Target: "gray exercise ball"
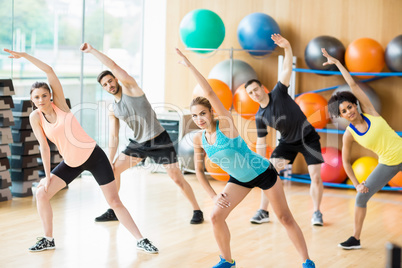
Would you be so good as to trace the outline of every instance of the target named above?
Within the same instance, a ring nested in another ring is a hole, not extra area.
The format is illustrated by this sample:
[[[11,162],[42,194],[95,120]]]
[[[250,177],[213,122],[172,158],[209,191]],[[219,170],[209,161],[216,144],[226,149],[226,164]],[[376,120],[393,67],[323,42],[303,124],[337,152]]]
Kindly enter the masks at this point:
[[[190,170],[195,170],[194,163],[194,146],[193,139],[195,134],[201,130],[195,130],[186,134],[180,141],[178,147],[178,156],[180,159],[183,168]]]
[[[344,63],[345,46],[337,39],[333,37],[329,36],[318,36],[310,41],[306,47],[304,55],[307,66],[311,69],[319,70],[338,71],[338,68],[334,65],[329,65],[323,66],[323,63],[327,61],[327,60],[322,54],[321,48],[325,48],[328,53],[332,56],[338,59],[343,65]]]
[[[373,105],[376,111],[380,114],[381,112],[381,103],[379,98],[375,91],[369,86],[363,83],[359,82],[356,82],[359,86],[364,92],[368,97],[370,101]],[[339,129],[346,129],[346,128],[350,123],[348,120],[341,117],[333,117],[335,118],[331,118],[332,123]],[[332,95],[334,95],[338,92],[343,91],[347,91],[351,92],[351,91],[350,87],[346,84],[340,86],[334,91]],[[358,104],[358,110],[360,114],[362,112],[359,103]]]
[[[385,52],[385,61],[388,68],[393,72],[402,72],[402,35],[399,35],[390,41],[387,46]]]
[[[254,69],[247,63],[241,60],[233,59],[233,77],[232,92],[236,91],[237,88],[244,83],[245,83],[252,79],[258,79],[257,75]],[[230,60],[224,60],[213,67],[208,76],[209,79],[217,79],[225,83],[229,86],[231,78],[230,69]]]

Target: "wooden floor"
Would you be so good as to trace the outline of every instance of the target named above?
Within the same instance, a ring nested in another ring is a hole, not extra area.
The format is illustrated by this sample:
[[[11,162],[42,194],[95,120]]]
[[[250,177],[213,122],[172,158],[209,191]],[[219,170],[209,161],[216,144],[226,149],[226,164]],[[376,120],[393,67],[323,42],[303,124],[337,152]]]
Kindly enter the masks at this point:
[[[89,176],[74,180],[68,189],[62,191],[55,196],[52,202],[54,210],[54,235],[57,249],[33,254],[26,249],[35,243],[35,238],[43,235],[34,197],[16,198],[7,202],[0,202],[0,267],[142,267],[181,267],[185,268],[202,267],[211,267],[218,262],[218,249],[213,236],[209,217],[213,204],[204,192],[194,175],[184,175],[194,189],[207,221],[200,225],[189,225],[192,214],[191,207],[178,188],[165,173],[152,173],[142,168],[135,168],[124,172],[122,180],[121,198],[131,213],[143,234],[148,237],[156,244],[160,251],[159,255],[152,255],[137,251],[135,240],[124,227],[117,222],[107,223],[95,223],[94,218],[104,212],[107,206],[100,190],[93,178]],[[310,225],[312,208],[308,185],[286,182],[284,187],[289,205],[306,238],[311,258],[315,261],[317,267],[359,267],[370,268],[385,267],[386,257],[385,244],[388,240],[402,245],[402,193],[377,193],[370,202],[362,238],[363,249],[351,251],[342,250],[336,245],[351,236],[355,196],[355,191],[339,189],[325,189],[322,209],[325,223],[325,227],[314,227]],[[228,223],[232,236],[232,251],[239,267],[301,267],[301,260],[289,240],[284,229],[272,213],[270,223],[261,225],[251,225],[249,219],[259,206],[260,190],[254,189],[229,217]],[[211,182],[218,192],[223,188],[224,183],[213,180]]]

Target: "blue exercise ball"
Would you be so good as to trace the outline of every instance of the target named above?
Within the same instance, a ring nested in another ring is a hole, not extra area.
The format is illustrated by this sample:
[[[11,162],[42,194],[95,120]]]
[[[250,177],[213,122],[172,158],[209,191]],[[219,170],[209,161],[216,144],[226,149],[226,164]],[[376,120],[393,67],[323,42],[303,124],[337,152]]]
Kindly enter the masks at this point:
[[[332,56],[339,60],[343,65],[344,63],[345,47],[339,40],[333,37],[329,36],[318,36],[310,41],[306,47],[304,55],[306,64],[310,69],[319,70],[338,71],[338,68],[334,65],[329,65],[323,66],[323,63],[327,61],[327,60],[322,54],[321,48],[325,48],[328,53]]]
[[[182,20],[180,24],[180,36],[182,41],[187,48],[193,48],[216,49],[221,45],[224,39],[225,35],[225,28],[224,24],[222,20],[215,12],[205,9],[196,9],[186,14]],[[204,50],[197,50],[194,52],[201,53],[208,53],[212,51]]]
[[[257,12],[252,14],[248,15],[242,19],[238,26],[237,32],[238,40],[240,44],[243,49],[254,50],[270,50],[266,52],[248,52],[252,55],[256,55],[259,56],[268,54],[272,52],[277,46],[271,38],[271,35],[275,33],[280,33],[279,27],[275,20],[270,16],[266,14]]]
[[[402,35],[399,35],[390,41],[387,46],[385,52],[385,61],[388,68],[393,72],[402,72]]]
[[[178,145],[178,156],[182,167],[190,171],[194,171],[195,170],[194,159],[194,143],[193,141],[195,134],[199,132],[201,130],[195,130],[186,134],[180,141]]]

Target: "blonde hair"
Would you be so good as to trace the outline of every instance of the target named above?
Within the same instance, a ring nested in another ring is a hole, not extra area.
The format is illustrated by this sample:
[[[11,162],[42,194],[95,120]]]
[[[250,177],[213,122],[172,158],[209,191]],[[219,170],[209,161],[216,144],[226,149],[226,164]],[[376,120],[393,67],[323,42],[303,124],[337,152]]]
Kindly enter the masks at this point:
[[[207,98],[199,96],[195,98],[191,101],[190,107],[197,105],[201,105],[207,108],[211,111],[212,111],[212,106],[210,102]]]

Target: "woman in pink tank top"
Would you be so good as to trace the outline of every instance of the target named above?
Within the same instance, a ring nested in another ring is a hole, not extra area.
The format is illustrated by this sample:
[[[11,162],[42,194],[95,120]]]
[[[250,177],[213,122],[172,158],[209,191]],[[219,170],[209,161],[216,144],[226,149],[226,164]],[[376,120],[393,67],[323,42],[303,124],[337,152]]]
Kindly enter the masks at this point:
[[[105,154],[91,137],[87,135],[71,112],[66,102],[60,81],[51,67],[43,62],[26,53],[4,49],[13,59],[24,58],[46,73],[50,87],[44,82],[35,82],[31,89],[31,99],[36,109],[30,115],[30,123],[34,133],[40,145],[40,150],[46,178],[41,179],[36,191],[37,208],[44,228],[44,237],[39,238],[36,244],[28,249],[32,251],[42,251],[56,248],[53,237],[53,214],[50,199],[85,170],[90,171],[98,183],[109,205],[115,212],[119,220],[131,233],[137,240],[137,249],[143,250],[149,253],[157,253],[158,249],[147,239],[143,237],[128,211],[122,203],[119,197],[110,162]],[[55,143],[64,160],[50,172],[50,149],[46,138]],[[53,92],[53,101],[51,100],[52,94],[50,88]]]

